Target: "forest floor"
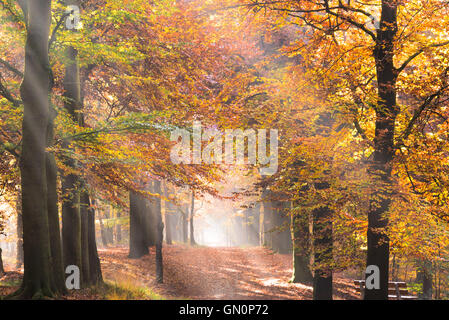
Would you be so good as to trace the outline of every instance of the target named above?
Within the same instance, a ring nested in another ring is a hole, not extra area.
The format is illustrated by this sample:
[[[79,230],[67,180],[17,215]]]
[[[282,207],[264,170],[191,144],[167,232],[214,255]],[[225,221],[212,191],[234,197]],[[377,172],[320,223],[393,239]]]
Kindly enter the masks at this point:
[[[155,248],[151,248],[150,254],[140,259],[128,259],[128,248],[117,248],[99,249],[105,279],[119,283],[130,283],[136,286],[149,287],[154,292],[168,299],[312,299],[312,285],[289,283],[292,272],[291,254],[277,254],[265,248],[256,247],[248,248],[235,248],[193,247],[177,244],[164,247],[164,284],[155,283]],[[355,291],[351,280],[342,278],[337,275],[334,280],[334,299],[357,299],[358,295]]]
[[[295,299],[299,300],[312,299],[312,285],[289,283],[292,271],[291,256],[273,253],[268,249],[256,247],[248,248],[217,248],[197,246],[193,247],[177,244],[164,246],[164,284],[155,283],[155,255],[154,248],[150,249],[150,254],[139,259],[128,259],[128,248],[115,247],[99,249],[103,275],[107,285],[102,289],[93,289],[81,290],[64,298],[66,299],[246,299],[250,300],[263,299]],[[334,280],[334,299],[357,299],[358,295],[353,288],[352,281],[335,275]],[[0,296],[10,293],[19,285],[21,274],[17,272],[9,272],[6,276],[0,279]]]

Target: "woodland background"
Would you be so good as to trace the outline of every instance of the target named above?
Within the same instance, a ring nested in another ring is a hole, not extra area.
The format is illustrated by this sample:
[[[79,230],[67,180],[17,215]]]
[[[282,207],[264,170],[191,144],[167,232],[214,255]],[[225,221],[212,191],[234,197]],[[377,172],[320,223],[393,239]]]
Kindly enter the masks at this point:
[[[114,290],[114,298],[127,291],[103,276],[121,264],[138,267],[156,283],[171,282],[175,269],[189,266],[188,255],[171,260],[177,253],[207,258],[196,276],[210,277],[211,289],[203,288],[200,294],[184,291],[182,278],[165,296],[222,297],[213,293],[222,273],[209,274],[215,257],[223,255],[220,263],[245,264],[242,259],[255,259],[262,273],[276,272],[270,261],[272,252],[289,275],[270,273],[284,287],[297,289],[290,296],[276,293],[275,297],[334,299],[336,290],[362,276],[367,264],[380,266],[380,289],[368,291],[364,299],[387,299],[388,280],[403,280],[421,298],[446,299],[449,293],[448,226],[448,138],[449,3],[440,0],[324,1],[195,0],[191,1],[142,1],[88,0],[84,1],[0,0],[0,165],[1,185],[0,240],[8,276],[0,284],[8,298],[45,298],[77,296],[64,288],[64,272],[66,265],[80,265],[82,285],[103,298],[100,290]],[[231,129],[279,129],[279,168],[275,176],[260,176],[257,165],[174,165],[170,160],[172,128],[190,128],[196,119],[208,128]],[[80,8],[81,28],[68,30],[66,21],[75,17],[66,11],[69,4]],[[273,283],[259,281],[260,290],[271,290]],[[258,295],[253,287],[245,298]],[[211,250],[208,246],[232,247]],[[153,285],[138,283],[147,290]]]

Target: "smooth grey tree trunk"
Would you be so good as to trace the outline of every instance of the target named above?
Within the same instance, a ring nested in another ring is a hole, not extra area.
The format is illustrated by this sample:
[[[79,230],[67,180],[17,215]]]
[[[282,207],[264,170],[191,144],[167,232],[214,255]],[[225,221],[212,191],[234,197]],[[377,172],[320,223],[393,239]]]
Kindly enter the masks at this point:
[[[47,200],[46,161],[47,130],[49,115],[50,67],[48,53],[49,33],[51,22],[51,0],[34,0],[28,2],[27,37],[25,51],[25,68],[24,77],[20,90],[24,108],[22,127],[22,152],[20,161],[22,193],[23,238],[24,258],[24,274],[21,287],[12,297],[25,299],[49,297],[53,296],[52,288],[52,269]]]

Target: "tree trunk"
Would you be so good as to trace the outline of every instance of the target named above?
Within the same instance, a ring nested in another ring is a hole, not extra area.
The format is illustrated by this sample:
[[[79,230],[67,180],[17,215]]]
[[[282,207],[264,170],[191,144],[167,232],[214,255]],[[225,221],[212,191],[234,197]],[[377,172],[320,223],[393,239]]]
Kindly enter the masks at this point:
[[[2,250],[0,247],[0,276],[3,276],[5,272],[2,258]]]
[[[117,243],[120,243],[122,239],[121,224],[120,219],[121,215],[120,210],[117,210],[116,215],[117,220],[116,229],[116,239]]]
[[[288,218],[287,211],[290,206],[290,202],[284,201],[279,203],[278,216],[278,223],[277,227],[281,229],[278,232],[279,241],[278,244],[278,252],[282,254],[288,254],[292,252],[292,244],[291,231],[290,233],[291,227],[290,225],[292,220]]]
[[[273,230],[272,235],[272,247],[273,251],[285,254],[290,252],[291,239],[290,234],[290,228],[286,228],[290,223],[289,219],[285,216],[286,202],[278,201],[274,201],[272,204],[272,222],[270,230]]]
[[[313,297],[314,300],[333,300],[333,279],[332,275],[333,253],[333,240],[332,236],[333,232],[332,219],[332,210],[325,204],[324,204],[312,210],[313,224],[313,239],[314,261]],[[330,185],[326,182],[318,182],[314,184],[316,190],[324,190],[329,189]]]
[[[242,231],[244,232],[243,243],[245,245],[249,245],[250,241],[250,235],[249,216],[249,208],[245,208],[243,211],[243,221],[244,227]]]
[[[103,223],[102,214],[100,213],[99,215],[100,231],[102,243],[104,247],[107,247],[108,245],[108,239],[105,228]]]
[[[310,248],[311,250],[310,242],[309,219],[309,215],[303,213],[299,215],[292,214],[291,219],[291,226],[293,250],[293,268],[292,283],[309,283],[313,281],[313,277],[310,265]]]
[[[278,201],[274,201],[272,202],[271,203],[271,214],[272,218],[270,220],[271,239],[272,244],[271,247],[274,252],[278,252],[279,250],[279,239],[280,241],[279,231],[277,228],[279,225],[279,221],[280,217],[279,212],[279,203]]]
[[[393,255],[392,264],[392,268],[391,277],[392,281],[397,282],[398,280],[398,272],[399,266],[397,262],[396,255],[396,254]]]
[[[69,175],[62,178],[62,186],[63,194],[65,199],[62,202],[62,229],[63,251],[64,266],[65,268],[70,265],[78,266],[81,271],[81,263],[82,259],[81,252],[81,220],[79,202],[80,195],[78,190],[78,180],[76,176],[70,173]],[[70,159],[69,162],[73,162]]]
[[[261,211],[259,206],[259,246],[263,247],[265,244],[265,235],[264,224],[265,226],[264,219],[265,221],[264,213],[262,213],[262,209]]]
[[[190,245],[196,245],[195,239],[194,236],[194,209],[195,199],[195,195],[194,191],[192,191],[191,198],[191,203],[190,218],[189,216],[190,224],[189,222],[190,228]]]
[[[169,200],[169,192],[167,184],[164,184],[164,194],[166,199],[165,202],[165,220],[166,240],[166,244],[171,245],[172,243],[172,221],[173,209],[174,209],[172,204]]]
[[[377,41],[374,51],[376,65],[378,89],[378,105],[376,112],[373,164],[371,176],[378,181],[379,185],[372,197],[368,214],[367,251],[367,266],[374,265],[378,267],[380,272],[380,289],[365,290],[364,300],[388,300],[389,251],[389,239],[385,232],[389,220],[385,215],[389,208],[391,200],[391,193],[388,189],[391,184],[391,162],[394,152],[394,134],[396,117],[398,112],[396,102],[396,73],[393,62],[394,52],[394,38],[397,31],[397,2],[392,0],[383,0],[380,24],[377,34]]]
[[[147,199],[144,199],[145,207],[143,210],[143,216],[145,228],[146,246],[151,247],[156,245],[157,235],[157,205],[155,201],[151,201]],[[154,180],[148,184],[148,191],[152,193],[158,193],[155,191]]]
[[[172,243],[172,216],[173,212],[166,209],[168,208],[166,207],[165,215],[166,233],[166,244],[171,245]]]
[[[416,282],[422,284],[422,291],[419,295],[419,299],[424,300],[431,300],[432,298],[433,281],[432,278],[432,263],[427,260],[423,260],[425,261],[420,261],[417,272]]]
[[[250,210],[250,226],[249,231],[250,229],[250,235],[249,239],[250,245],[255,246],[259,246],[260,226],[260,205],[259,203],[255,203],[253,207]]]
[[[112,205],[110,205],[106,214],[106,217],[109,221],[106,227],[106,233],[108,241],[108,243],[113,244],[114,244],[114,225],[112,224],[114,216],[114,211]]]
[[[313,300],[332,300],[333,296],[332,273],[332,268],[331,266],[333,257],[332,256],[332,212],[328,206],[322,206],[313,210],[313,232],[314,260],[315,268],[313,282]]]
[[[183,243],[188,243],[188,221],[187,216],[189,208],[188,204],[183,206],[181,214],[181,219],[182,235]]]
[[[46,157],[46,170],[47,192],[47,203],[48,217],[52,264],[53,284],[53,291],[56,293],[65,293],[66,291],[64,276],[63,260],[62,255],[62,248],[60,228],[60,224],[58,206],[57,179],[57,166],[54,154],[53,152],[47,152]],[[53,120],[55,115],[53,108],[50,108],[50,112],[47,133],[47,147],[52,147],[54,138],[54,125]]]
[[[91,205],[89,196],[87,193],[88,215],[88,241],[89,263],[89,280],[91,285],[97,285],[103,283],[103,279],[102,274],[100,261],[97,249],[96,237],[95,228],[95,210]],[[92,199],[92,205],[94,202]]]
[[[81,247],[81,226],[80,203],[80,182],[79,177],[72,172],[62,177],[62,190],[64,198],[62,202],[62,232],[63,246],[64,266],[75,265],[81,269],[82,258]],[[75,123],[79,124],[79,113],[81,101],[79,72],[78,53],[72,46],[67,49],[67,62],[65,66],[64,89],[65,107]],[[68,156],[64,161],[66,166],[72,170],[76,170],[76,162]],[[70,141],[63,141],[63,147],[70,150]]]
[[[16,207],[17,215],[17,253],[16,264],[16,268],[19,269],[22,267],[23,263],[23,229],[22,210],[21,205],[22,201],[21,196],[21,191],[19,191],[17,197]]]
[[[273,240],[272,231],[271,229],[273,216],[272,211],[272,206],[271,202],[267,201],[263,201],[264,212],[264,216],[263,220],[264,224],[263,226],[264,232],[264,240],[263,245],[268,248],[272,248],[273,246]]]
[[[147,244],[147,240],[144,220],[145,200],[138,194],[134,191],[130,191],[129,197],[130,205],[130,227],[129,258],[139,258],[149,253]]]
[[[164,225],[162,221],[161,206],[161,198],[157,198],[155,201],[156,217],[157,234],[156,247],[156,279],[157,283],[163,283],[163,258],[162,253],[163,237],[163,233]],[[160,181],[154,181],[154,189],[155,193],[161,195],[161,185]]]
[[[50,70],[48,53],[49,31],[51,23],[51,0],[35,0],[28,3],[29,14],[28,19],[27,37],[25,51],[25,69],[24,78],[20,90],[24,108],[22,128],[22,151],[20,163],[21,173],[22,196],[23,232],[24,264],[24,274],[21,288],[13,296],[22,299],[49,297],[54,296],[51,288],[52,270],[47,201],[46,164],[46,153],[47,131],[49,116],[49,108]]]
[[[89,203],[88,194],[86,190],[82,190],[80,197],[80,205],[81,227],[81,243],[82,263],[81,267],[82,279],[83,286],[87,287],[91,283],[90,274],[90,268],[89,261],[90,263],[89,254],[89,207],[90,207]]]

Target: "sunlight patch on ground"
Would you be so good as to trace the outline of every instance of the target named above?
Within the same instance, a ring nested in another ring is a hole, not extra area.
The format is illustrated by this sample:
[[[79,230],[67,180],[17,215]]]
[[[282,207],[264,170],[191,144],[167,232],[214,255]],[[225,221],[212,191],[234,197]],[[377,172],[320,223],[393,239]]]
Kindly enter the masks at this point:
[[[226,271],[234,273],[242,272],[236,269],[224,267],[221,268],[222,271]]]
[[[293,286],[302,289],[309,290],[313,290],[313,288],[312,286],[308,286],[300,283],[290,283],[280,280],[282,279],[276,278],[271,278],[267,279],[262,279],[261,283],[265,286],[285,287],[287,287],[285,288]]]

